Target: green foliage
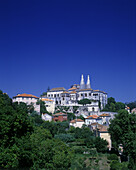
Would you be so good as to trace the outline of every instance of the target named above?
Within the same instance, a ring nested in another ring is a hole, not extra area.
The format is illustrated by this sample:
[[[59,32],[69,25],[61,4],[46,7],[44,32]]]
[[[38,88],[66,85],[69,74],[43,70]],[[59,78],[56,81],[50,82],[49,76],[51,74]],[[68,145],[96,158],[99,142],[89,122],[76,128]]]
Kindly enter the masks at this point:
[[[111,123],[109,128],[109,132],[111,135],[112,142],[115,149],[119,149],[119,145],[122,144],[123,148],[123,154],[129,156],[135,166],[136,164],[136,131],[136,115],[134,114],[130,114],[125,110],[121,110],[120,109],[119,114],[118,113],[112,121],[111,119]]]
[[[71,166],[71,164],[73,157],[73,153],[68,146],[65,145],[62,141],[53,139],[47,139],[45,140],[38,144],[40,145],[35,145],[35,149],[33,153],[33,169],[43,169],[41,168],[48,169],[67,169]]]
[[[118,170],[116,169],[121,170],[128,170],[128,163],[125,162],[121,163],[119,161],[115,160],[113,160],[110,165],[110,169],[113,170]]]
[[[54,138],[59,139],[64,142],[69,143],[67,142],[72,142],[76,139],[72,136],[74,135],[68,134],[58,134],[57,136],[56,134]]]
[[[95,140],[95,146],[98,152],[103,152],[103,153],[107,151],[107,147],[108,143],[107,141],[99,137],[96,137]]]
[[[45,122],[42,124],[42,128],[43,126],[44,128],[49,130],[51,133],[53,137],[55,134],[63,133],[66,133],[66,129],[70,128],[69,127],[69,123],[67,122]]]
[[[88,99],[83,99],[79,101],[78,100],[78,104],[86,105],[87,104],[91,104],[91,101]]]
[[[31,120],[29,119],[27,105],[24,103],[19,103],[21,104],[16,103],[12,103],[11,99],[7,96],[9,95],[3,94],[0,90],[0,167],[5,168],[16,168],[21,166],[22,159],[23,160],[25,160],[25,156],[23,147],[25,147],[25,143],[24,141],[23,143],[24,145],[22,146],[19,145],[20,141],[19,143],[20,140],[26,141],[25,140],[33,131],[33,126]],[[27,166],[27,162],[26,160],[26,164]]]
[[[130,106],[130,111],[134,108],[136,108],[136,101],[132,102],[128,103],[128,101],[126,104],[129,108]]]
[[[111,98],[108,98],[108,102],[103,110],[104,111],[118,112],[119,110],[124,109],[125,109],[125,104],[121,102],[116,102],[114,98],[113,97],[109,97]]]
[[[35,126],[41,126],[44,121],[42,120],[41,115],[38,115],[37,112],[33,111],[35,112],[33,112],[30,114],[30,118]]]
[[[73,112],[76,113],[79,107],[80,106],[73,106]]]
[[[76,118],[75,114],[73,113],[67,113],[67,120],[70,121]]]
[[[48,111],[46,109],[45,102],[41,100],[38,100],[36,104],[39,105],[40,105],[40,111],[41,115],[43,113],[48,113]]]
[[[111,154],[107,156],[107,159],[113,161],[111,160],[115,160],[119,161],[118,156],[115,154]]]

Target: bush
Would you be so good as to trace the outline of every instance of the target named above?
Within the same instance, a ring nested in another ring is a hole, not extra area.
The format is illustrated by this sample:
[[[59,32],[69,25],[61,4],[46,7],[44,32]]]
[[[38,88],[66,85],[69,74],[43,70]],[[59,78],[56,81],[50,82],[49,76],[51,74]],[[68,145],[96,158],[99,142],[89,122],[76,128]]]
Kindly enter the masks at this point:
[[[56,137],[54,138],[58,139],[62,140],[62,141],[67,143],[68,142],[72,142],[76,139],[72,136],[74,135],[68,134],[59,134],[54,136]]]
[[[107,158],[109,160],[117,160],[118,161],[119,160],[117,155],[115,154],[110,154],[112,155],[108,155]]]

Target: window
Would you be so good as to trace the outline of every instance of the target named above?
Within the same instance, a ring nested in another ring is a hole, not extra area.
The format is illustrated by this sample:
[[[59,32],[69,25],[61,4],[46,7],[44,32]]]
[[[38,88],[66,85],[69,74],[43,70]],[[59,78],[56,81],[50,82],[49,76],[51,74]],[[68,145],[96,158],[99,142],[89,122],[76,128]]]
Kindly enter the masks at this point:
[[[91,96],[91,93],[89,93],[89,96]]]
[[[59,97],[59,94],[56,95]]]
[[[64,96],[63,99],[64,100],[65,100]]]
[[[56,97],[56,94],[53,96]]]
[[[83,96],[83,94],[80,95]]]
[[[96,111],[95,110],[93,106],[92,111]]]
[[[87,93],[85,93],[85,97],[87,97]]]
[[[98,94],[94,93],[93,96],[98,96]]]

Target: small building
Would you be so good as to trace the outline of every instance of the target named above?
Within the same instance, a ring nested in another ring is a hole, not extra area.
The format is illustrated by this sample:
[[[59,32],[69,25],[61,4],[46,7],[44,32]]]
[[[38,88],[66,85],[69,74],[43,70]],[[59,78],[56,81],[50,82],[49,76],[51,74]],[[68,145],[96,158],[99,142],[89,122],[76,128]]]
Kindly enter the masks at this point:
[[[134,108],[131,110],[131,114],[132,113],[136,114],[136,108]]]
[[[71,121],[70,122],[70,126],[74,126],[75,128],[79,127],[80,129],[83,125],[84,124],[86,123],[82,120],[80,119],[75,119]]]
[[[85,123],[87,126],[91,124],[96,122],[100,124],[102,124],[102,118],[98,118],[100,117],[96,115],[91,115],[86,118],[85,119]]]
[[[39,98],[31,94],[28,94],[25,93],[21,94],[17,94],[17,95],[13,97],[12,101],[14,102],[18,102],[18,103],[22,102],[27,104],[28,105],[33,105],[34,106],[34,110],[39,113],[40,113],[40,105],[37,105],[37,102]]]
[[[129,111],[127,112],[130,113],[130,109],[126,104],[125,109],[125,110]]]
[[[46,113],[42,113],[42,120],[46,121],[50,121],[48,122],[52,121],[52,116],[50,116],[50,115]]]
[[[110,151],[112,146],[111,140],[111,137],[108,131],[108,127],[106,126],[101,126],[98,130],[98,136],[103,139],[107,141],[108,143],[108,147]]]
[[[111,118],[110,114],[106,113],[102,113],[104,114],[99,115],[99,118],[103,119],[102,120],[102,124],[107,125],[109,125],[109,122]]]
[[[67,121],[67,114],[65,113],[60,112],[60,113],[53,114],[53,121],[57,122],[58,121],[62,122],[63,121]]]
[[[45,103],[46,109],[49,113],[54,113],[55,109],[55,104],[54,100],[53,100],[46,98],[41,98],[41,100]]]

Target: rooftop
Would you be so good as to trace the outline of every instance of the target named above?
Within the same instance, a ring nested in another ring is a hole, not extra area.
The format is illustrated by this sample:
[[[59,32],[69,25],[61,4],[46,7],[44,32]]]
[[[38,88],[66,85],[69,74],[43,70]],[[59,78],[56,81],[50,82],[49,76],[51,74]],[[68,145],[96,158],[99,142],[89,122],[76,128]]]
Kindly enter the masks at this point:
[[[93,119],[97,119],[99,117],[96,115],[91,115],[86,118],[87,119],[91,119],[89,118]]]
[[[19,94],[14,97],[22,97],[33,98],[37,98],[38,100],[38,97],[31,94],[30,94],[22,93],[24,94]]]
[[[45,101],[51,101],[52,103],[53,100],[47,98],[43,98],[40,100]]]
[[[83,120],[79,119],[75,119],[71,121],[70,122],[70,123],[83,122],[85,122]]]
[[[52,91],[63,91],[67,90],[63,87],[59,87],[55,88],[53,88],[49,91],[51,92]]]

